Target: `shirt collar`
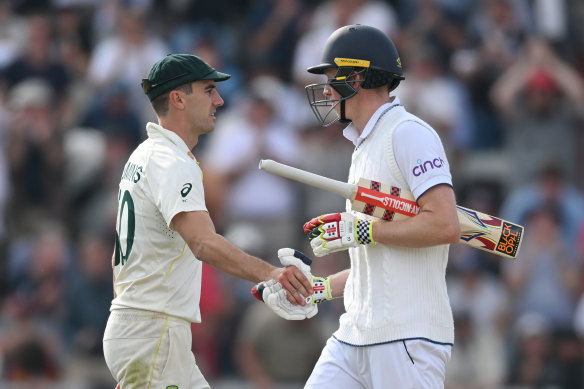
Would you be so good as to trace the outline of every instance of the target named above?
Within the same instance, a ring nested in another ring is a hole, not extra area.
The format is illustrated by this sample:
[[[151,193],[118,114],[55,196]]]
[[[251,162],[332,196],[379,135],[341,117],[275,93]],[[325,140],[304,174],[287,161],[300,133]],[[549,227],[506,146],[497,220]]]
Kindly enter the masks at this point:
[[[343,136],[352,142],[355,146],[359,146],[370,134],[383,113],[389,109],[400,104],[399,98],[395,96],[392,102],[384,103],[386,104],[381,105],[371,117],[367,123],[363,131],[360,135],[357,129],[352,123],[347,126],[343,131]]]
[[[152,122],[148,122],[146,126],[147,133],[149,138],[154,139],[160,139],[167,140],[174,144],[180,149],[190,156],[192,155],[191,151],[183,140],[175,132],[168,130],[164,128],[158,124]]]

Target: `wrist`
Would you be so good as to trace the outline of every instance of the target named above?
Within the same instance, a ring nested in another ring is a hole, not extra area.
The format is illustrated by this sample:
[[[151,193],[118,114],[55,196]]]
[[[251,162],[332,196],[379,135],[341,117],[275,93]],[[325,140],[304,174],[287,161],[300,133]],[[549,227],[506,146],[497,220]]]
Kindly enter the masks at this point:
[[[376,243],[373,238],[373,225],[375,220],[356,219],[355,226],[355,238],[358,243],[362,245],[372,244]]]
[[[258,282],[272,280],[278,280],[283,268],[279,268],[266,263],[269,267],[267,268],[266,272],[261,278]]]

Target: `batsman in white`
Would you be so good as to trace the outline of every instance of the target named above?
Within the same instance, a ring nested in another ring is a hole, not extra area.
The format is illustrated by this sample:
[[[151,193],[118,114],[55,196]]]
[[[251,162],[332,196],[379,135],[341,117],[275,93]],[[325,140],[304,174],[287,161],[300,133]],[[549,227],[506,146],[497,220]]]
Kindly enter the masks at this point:
[[[345,311],[340,318],[339,328],[328,341],[305,387],[311,389],[443,388],[446,370],[454,340],[454,323],[446,288],[445,275],[449,245],[459,240],[460,231],[448,162],[439,136],[428,124],[405,110],[398,98],[390,94],[404,78],[401,61],[393,43],[382,31],[363,25],[349,25],[336,30],[327,40],[321,63],[308,69],[312,73],[327,75],[327,83],[306,86],[310,104],[321,125],[326,126],[338,120],[349,124],[342,134],[355,145],[348,180],[353,185],[361,177],[392,185],[392,191],[407,190],[412,192],[421,208],[419,215],[403,220],[375,220],[370,216],[352,211],[348,201],[346,212],[318,216],[306,223],[304,229],[310,238],[314,254],[319,257],[340,250],[349,250],[351,268],[316,281],[314,301],[344,296]]]
[[[312,292],[310,281],[294,266],[279,268],[241,251],[216,232],[204,202],[203,174],[192,152],[200,135],[211,132],[215,125],[215,111],[224,103],[216,88],[216,82],[227,80],[231,76],[218,72],[195,55],[171,54],[154,64],[142,85],[158,118],[158,124],[148,123],[146,127],[148,137],[131,155],[123,171],[119,187],[115,250],[113,258],[114,296],[103,342],[105,360],[112,374],[122,389],[169,388],[191,389],[210,388],[197,366],[191,347],[190,322],[201,322],[199,304],[201,293],[201,273],[203,261],[224,272],[254,282],[270,280],[272,287],[282,291],[267,303],[284,315],[298,303],[308,311],[314,310],[304,301]]]

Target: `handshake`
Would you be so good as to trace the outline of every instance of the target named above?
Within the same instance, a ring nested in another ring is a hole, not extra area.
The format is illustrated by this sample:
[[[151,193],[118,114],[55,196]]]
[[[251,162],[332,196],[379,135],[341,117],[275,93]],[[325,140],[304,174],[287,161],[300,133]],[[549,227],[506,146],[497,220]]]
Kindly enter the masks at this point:
[[[289,302],[286,295],[286,291],[278,281],[274,280],[262,282],[252,288],[252,294],[258,299],[264,302],[275,312],[280,316],[288,320],[301,320],[313,317],[318,311],[317,303],[332,299],[332,295],[329,277],[318,277],[312,276],[310,266],[312,262],[310,258],[298,251],[288,248],[278,250],[278,256],[283,266],[295,266],[310,280],[313,290],[313,294],[306,298],[306,305],[296,305]],[[375,244],[372,234],[373,221],[361,219],[347,212],[322,215],[314,218],[303,225],[304,231],[310,240],[311,247],[318,258],[331,253],[369,244]]]
[[[303,320],[315,316],[318,312],[317,304],[324,300],[328,300],[332,299],[331,290],[328,278],[312,276],[310,266],[313,261],[301,252],[290,248],[283,248],[278,251],[278,256],[280,261],[283,266],[296,266],[310,281],[313,288],[313,294],[305,298],[306,305],[295,305],[288,301],[285,290],[279,282],[272,280],[261,282],[253,287],[251,292],[258,300],[262,301],[277,314],[283,318],[289,320]]]

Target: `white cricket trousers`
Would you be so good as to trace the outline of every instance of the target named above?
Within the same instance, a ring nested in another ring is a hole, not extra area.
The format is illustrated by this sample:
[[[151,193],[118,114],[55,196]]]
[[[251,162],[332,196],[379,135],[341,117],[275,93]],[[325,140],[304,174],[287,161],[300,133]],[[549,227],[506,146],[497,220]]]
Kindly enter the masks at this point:
[[[440,389],[444,388],[446,365],[450,358],[451,352],[451,346],[432,343],[428,341],[415,339],[362,347],[353,346],[342,343],[333,337],[330,337],[306,384],[305,389],[430,389]]]
[[[129,309],[113,310],[110,314],[103,338],[103,348],[106,363],[112,375],[120,384],[122,389],[206,389],[211,388],[196,365],[195,358],[191,350],[192,338],[190,323],[182,319],[158,313],[140,310]]]

